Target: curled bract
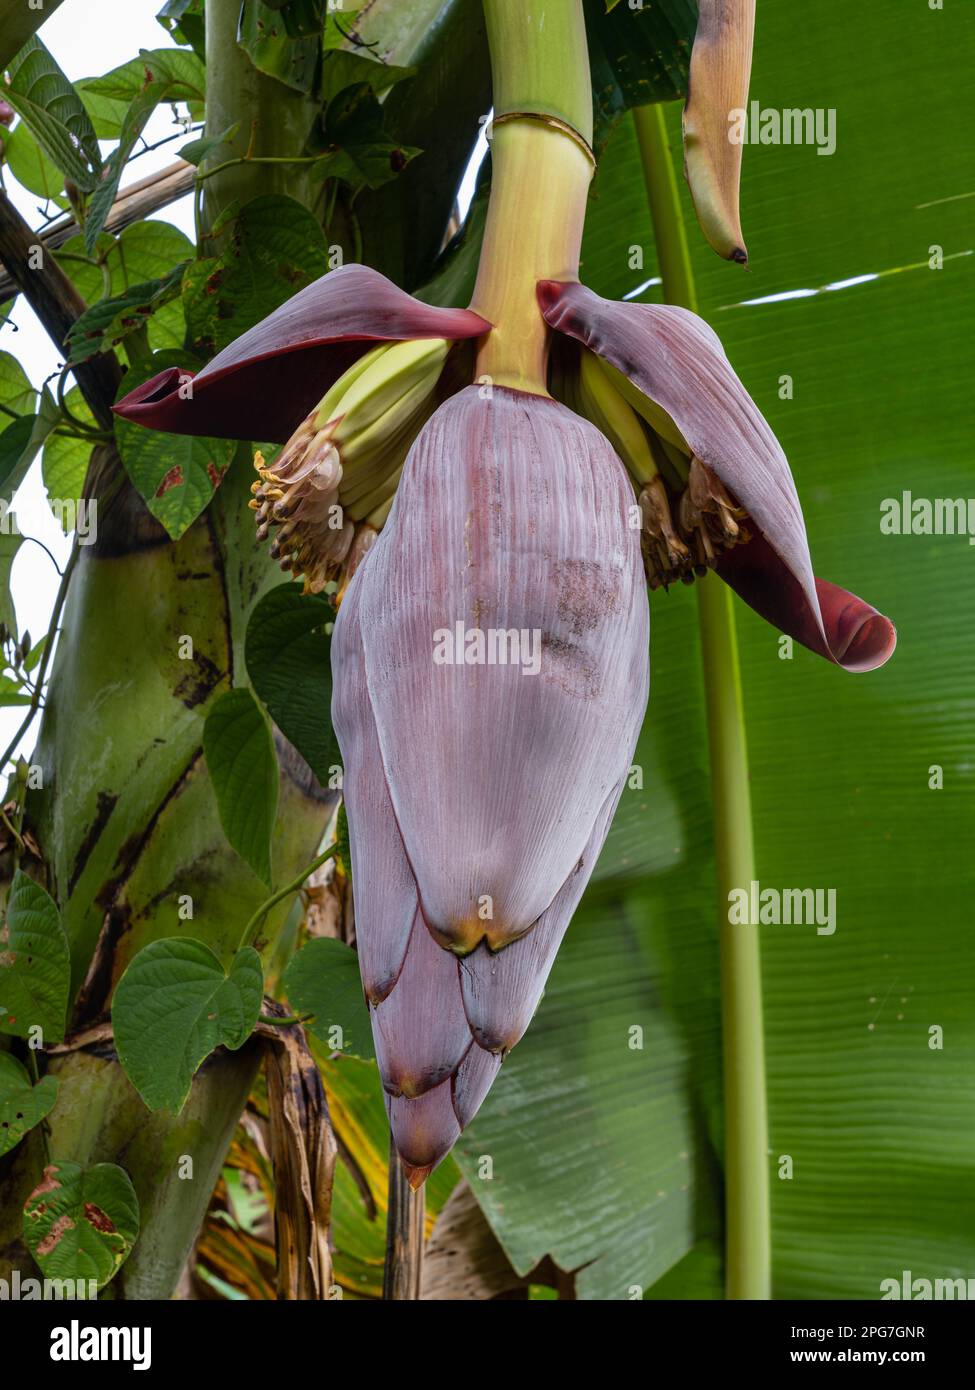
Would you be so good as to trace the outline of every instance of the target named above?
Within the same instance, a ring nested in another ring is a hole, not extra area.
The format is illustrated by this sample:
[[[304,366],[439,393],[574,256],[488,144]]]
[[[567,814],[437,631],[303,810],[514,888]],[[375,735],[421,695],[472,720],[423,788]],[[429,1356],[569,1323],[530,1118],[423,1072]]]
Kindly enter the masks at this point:
[[[850,671],[867,671],[884,663],[893,652],[897,636],[891,621],[855,595],[814,577],[801,507],[789,466],[779,442],[732,368],[715,333],[699,316],[677,306],[619,303],[603,299],[577,282],[544,281],[538,286],[542,312],[551,326],[606,362],[675,426],[687,460],[685,522],[699,511],[713,532],[741,526],[748,535],[745,543],[724,545],[706,562],[761,615],[812,650]],[[694,479],[692,465],[695,460],[707,471]],[[706,474],[722,485],[717,493]]]
[[[404,292],[381,274],[364,265],[350,264],[329,272],[290,298],[273,313],[232,342],[197,373],[169,367],[128,394],[115,407],[116,413],[136,423],[174,433],[284,444],[344,372],[378,343],[430,338],[457,340],[478,338],[491,326],[471,311],[427,305]]]

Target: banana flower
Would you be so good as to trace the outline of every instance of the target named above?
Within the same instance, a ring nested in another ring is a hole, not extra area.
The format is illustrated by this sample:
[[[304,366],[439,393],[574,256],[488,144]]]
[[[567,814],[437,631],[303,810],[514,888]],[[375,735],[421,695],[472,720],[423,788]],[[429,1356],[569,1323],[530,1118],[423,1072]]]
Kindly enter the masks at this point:
[[[194,377],[171,368],[131,393],[116,408],[126,418],[167,431],[284,443],[274,459],[258,454],[254,505],[261,539],[275,530],[274,554],[312,590],[336,592],[333,722],[342,750],[352,855],[357,948],[394,1138],[415,1186],[449,1150],[486,1095],[504,1057],[528,1027],[562,938],[599,855],[630,766],[648,695],[648,590],[716,573],[765,618],[832,663],[856,672],[883,664],[896,642],[892,624],[865,601],[813,575],[799,499],[783,451],[704,320],[681,308],[607,302],[578,283],[579,243],[592,164],[589,87],[580,7],[558,0],[488,0],[492,54],[529,52],[541,31],[556,48],[555,71],[586,74],[573,101],[530,107],[497,70],[492,194],[477,285],[470,310],[422,305],[367,267],[351,265],[326,274],[236,341]]]

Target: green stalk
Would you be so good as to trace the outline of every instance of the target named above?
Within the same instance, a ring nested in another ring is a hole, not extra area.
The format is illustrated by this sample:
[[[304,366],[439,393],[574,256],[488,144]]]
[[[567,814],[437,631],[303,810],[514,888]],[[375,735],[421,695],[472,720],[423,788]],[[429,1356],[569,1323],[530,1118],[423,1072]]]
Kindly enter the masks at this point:
[[[581,0],[483,0],[492,60],[493,96],[495,119],[505,114],[529,112],[554,116],[579,132],[587,143],[592,143],[592,99],[586,35]]]
[[[595,167],[588,147],[592,134],[592,98],[581,0],[483,0],[490,47],[495,113],[492,140],[492,187],[476,285],[470,307],[494,326],[480,345],[475,369],[477,378],[515,389],[546,396],[549,331],[537,304],[536,285],[540,279],[577,280],[588,187]]]
[[[205,221],[212,224],[221,210],[237,199],[242,203],[260,194],[285,194],[313,206],[320,189],[309,176],[309,169],[294,168],[291,157],[300,155],[318,110],[309,98],[258,70],[235,40],[241,8],[240,0],[208,0],[206,7],[206,46],[208,55],[207,72],[207,135],[218,135],[236,124],[239,128],[233,143],[248,160],[230,161],[216,179],[209,178],[205,185]],[[257,168],[246,167],[260,159]],[[288,159],[271,162],[282,155]]]
[[[710,750],[719,903],[723,904],[719,919],[725,1100],[726,1290],[728,1299],[766,1299],[770,1297],[770,1240],[767,1117],[759,939],[757,924],[730,926],[727,909],[730,890],[748,886],[755,877],[748,763],[736,632],[730,591],[710,576],[698,582],[699,620]],[[669,148],[663,106],[637,108],[634,115],[666,302],[696,310],[696,296],[675,174]]]

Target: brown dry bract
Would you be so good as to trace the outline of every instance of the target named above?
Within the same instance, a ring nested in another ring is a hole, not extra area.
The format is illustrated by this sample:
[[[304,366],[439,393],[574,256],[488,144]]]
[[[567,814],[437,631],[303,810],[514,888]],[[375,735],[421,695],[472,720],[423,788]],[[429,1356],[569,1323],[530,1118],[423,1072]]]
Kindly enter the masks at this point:
[[[333,1181],[337,1150],[320,1076],[300,1026],[266,1028],[271,1042],[265,1054],[270,1126],[270,1145],[276,1193],[275,1224],[279,1300],[326,1300],[330,1294],[332,1274],[329,1234]],[[284,1011],[274,1001],[265,1000],[266,1012],[281,1015]]]

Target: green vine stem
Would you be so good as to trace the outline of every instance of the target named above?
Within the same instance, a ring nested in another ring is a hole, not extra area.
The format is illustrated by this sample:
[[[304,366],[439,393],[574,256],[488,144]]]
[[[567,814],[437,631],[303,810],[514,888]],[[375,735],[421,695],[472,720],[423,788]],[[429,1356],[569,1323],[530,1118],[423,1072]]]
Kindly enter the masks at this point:
[[[719,918],[725,1106],[726,1290],[728,1299],[768,1299],[770,1295],[770,1233],[767,1120],[760,955],[757,925],[731,927],[726,909],[731,889],[749,885],[755,875],[748,763],[736,632],[730,591],[711,576],[698,583],[699,620],[710,751],[719,903],[723,906]],[[697,311],[696,297],[678,189],[667,137],[664,108],[660,104],[636,109],[634,116],[666,302]]]
[[[266,899],[254,913],[248,922],[241,937],[238,950],[253,944],[262,923],[268,912],[279,902],[300,889],[304,882],[313,872],[337,853],[338,845],[333,844],[316,858],[285,886]]]

